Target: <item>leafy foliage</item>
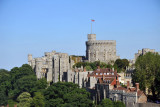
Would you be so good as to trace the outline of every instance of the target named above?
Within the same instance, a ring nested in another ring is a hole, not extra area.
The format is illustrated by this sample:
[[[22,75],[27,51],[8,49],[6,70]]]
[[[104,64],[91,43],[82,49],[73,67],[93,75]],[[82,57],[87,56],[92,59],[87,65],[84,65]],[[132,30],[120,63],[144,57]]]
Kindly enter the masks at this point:
[[[0,91],[0,106],[7,105],[8,101],[8,97],[6,95],[4,91]]]
[[[100,102],[101,107],[114,107],[114,105],[112,101],[110,99],[106,98],[107,99],[102,100],[101,104]]]
[[[159,86],[160,80],[160,55],[154,53],[150,53],[150,52],[142,56],[139,56],[137,60],[136,59],[135,67],[136,67],[133,77],[133,82],[136,83],[136,82],[140,83],[140,89],[144,90],[144,92],[146,88],[148,88],[150,92],[151,90],[154,97],[156,97],[156,93],[160,94],[160,84]]]
[[[96,70],[98,65],[99,66],[101,67],[99,68],[111,68],[114,67],[110,64],[107,64],[103,62],[97,61],[93,62],[79,62],[74,65],[73,66],[74,69],[75,67],[80,68],[81,66],[85,67],[87,71],[89,71]]]
[[[33,98],[33,105],[36,107],[44,107],[45,105],[45,100],[44,102],[45,99],[42,93],[40,92],[35,92],[35,94]]]
[[[10,75],[10,80],[11,86],[8,93],[9,97],[14,99],[15,101],[16,99],[19,95],[20,93],[24,92],[28,92],[33,93],[35,89],[34,88],[36,87],[36,83],[37,79],[35,74],[31,67],[32,66],[30,66],[27,64],[23,64],[22,67],[18,68],[19,67],[16,67],[12,69],[11,68]]]
[[[114,101],[114,107],[125,107],[125,104],[124,103],[120,101],[116,101],[115,103]]]
[[[9,72],[8,71],[4,69],[0,69],[0,84],[1,84],[7,80],[8,80],[9,76]]]
[[[9,104],[9,106],[14,106],[14,104],[18,104],[19,107],[27,107],[31,106],[36,107],[45,107],[43,106],[50,107],[76,107],[82,106],[86,107],[89,107],[93,105],[92,101],[89,98],[89,93],[84,89],[80,89],[77,84],[69,83],[62,83],[64,82],[55,83],[50,86],[48,86],[48,84],[45,78],[43,78],[39,80],[37,79],[35,73],[29,65],[25,64],[20,67],[15,67],[9,72],[3,69],[0,70],[0,97],[0,107],[1,105],[3,106]],[[87,69],[91,69],[90,65]],[[98,63],[93,63],[96,64]]]
[[[129,61],[126,59],[117,59],[114,64],[114,66],[117,70],[117,72],[125,71],[126,67],[129,66]]]
[[[64,106],[68,106],[70,105],[76,107],[83,106],[88,107],[92,106],[92,101],[88,99],[89,97],[89,93],[84,89],[80,89],[77,84],[70,83],[64,82],[58,82],[53,84],[49,87],[47,89],[44,93],[45,98],[46,102],[46,107]]]
[[[31,97],[30,93],[26,92],[21,93],[18,97],[17,100],[19,103],[18,102],[18,107],[30,107],[33,101],[33,99]]]
[[[101,102],[97,107],[125,107],[125,104],[123,102],[119,101],[113,101],[107,98],[105,100],[104,98]]]

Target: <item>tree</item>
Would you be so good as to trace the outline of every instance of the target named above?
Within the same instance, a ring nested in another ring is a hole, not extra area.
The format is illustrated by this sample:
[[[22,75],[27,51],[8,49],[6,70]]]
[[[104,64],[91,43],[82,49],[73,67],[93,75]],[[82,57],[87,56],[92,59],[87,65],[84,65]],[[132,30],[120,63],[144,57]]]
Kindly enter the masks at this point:
[[[102,107],[114,107],[114,105],[112,101],[110,99],[106,98],[105,100],[104,98],[100,104]]]
[[[25,92],[26,92],[26,91],[31,93],[31,94],[37,90],[35,88],[37,79],[35,74],[30,65],[26,64],[23,64],[22,66],[18,68],[19,67],[13,67],[15,68],[11,69],[10,73],[10,77],[9,82],[11,83],[11,87],[7,89],[9,90],[9,91],[8,95],[10,99],[11,97],[13,100],[17,100],[16,99],[20,93]]]
[[[47,88],[48,84],[46,78],[43,78],[36,81],[36,90],[41,92],[42,90],[42,92]]]
[[[34,94],[33,101],[33,105],[36,107],[44,107],[45,105],[45,100],[43,94],[40,92],[35,92]]]
[[[22,77],[19,79],[13,84],[14,88],[19,90],[21,92],[19,93],[24,92],[26,91],[31,93],[35,91],[34,89],[36,86],[37,79],[34,75],[32,76],[31,74],[30,76],[26,76]]]
[[[129,61],[126,59],[117,59],[114,64],[114,66],[117,70],[118,72],[123,71],[125,71],[126,67],[129,66]]]
[[[125,107],[125,104],[121,101],[115,101],[114,103],[114,107]]]
[[[18,97],[17,100],[19,103],[18,102],[18,107],[30,107],[32,103],[33,99],[31,97],[30,93],[26,92],[21,93]]]
[[[129,66],[129,61],[126,59],[122,59],[123,67],[123,69],[126,69],[127,66]]]
[[[6,95],[4,91],[0,91],[0,106],[2,106],[7,105],[8,101],[8,97]]]
[[[0,84],[1,84],[6,81],[8,80],[9,76],[10,76],[8,71],[4,69],[0,69]]]
[[[89,93],[84,89],[80,89],[77,84],[70,83],[64,82],[53,83],[50,87],[48,87],[44,93],[46,105],[44,106],[49,107],[62,106],[66,106],[71,105],[75,107],[82,106],[88,107],[92,106],[92,102],[89,98]]]
[[[156,92],[160,93],[159,92],[160,88],[158,84],[160,83],[160,75],[159,77],[160,71],[160,55],[159,55],[156,53],[150,53],[150,52],[138,57],[135,64],[135,71],[133,77],[133,81],[134,83],[138,82],[140,85],[140,90],[141,88],[144,92],[146,88],[148,88],[150,92],[151,91],[154,97],[156,97]]]
[[[87,71],[92,71],[93,69],[92,70],[91,66],[87,66],[85,67]]]

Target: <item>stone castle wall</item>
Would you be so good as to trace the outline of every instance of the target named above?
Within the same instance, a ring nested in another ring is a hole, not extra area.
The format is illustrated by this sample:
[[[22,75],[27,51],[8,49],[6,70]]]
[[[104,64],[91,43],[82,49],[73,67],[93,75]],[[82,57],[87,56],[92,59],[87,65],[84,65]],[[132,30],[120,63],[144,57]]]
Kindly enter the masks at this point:
[[[96,34],[88,34],[88,41],[86,41],[86,57],[89,62],[99,61],[103,62],[107,62],[107,63],[111,61],[116,61],[114,60],[118,59],[118,56],[116,56],[116,41],[114,40],[96,40]]]
[[[32,58],[32,56],[30,53],[28,56],[28,61],[29,65],[33,68],[36,74],[38,79],[45,78],[47,78],[47,81],[53,81],[54,83],[59,81],[63,81],[63,76],[64,72],[66,72],[70,69],[71,69],[72,66],[74,62],[72,61],[71,60],[68,54],[64,53],[58,53],[54,51],[50,52],[45,52],[45,56],[38,58]]]

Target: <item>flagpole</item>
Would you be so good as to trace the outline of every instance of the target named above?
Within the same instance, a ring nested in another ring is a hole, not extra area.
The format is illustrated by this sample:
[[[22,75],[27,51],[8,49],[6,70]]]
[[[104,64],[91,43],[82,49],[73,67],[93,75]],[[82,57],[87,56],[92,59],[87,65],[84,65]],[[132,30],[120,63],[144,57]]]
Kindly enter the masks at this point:
[[[91,35],[92,33],[92,21],[91,23]]]
[[[91,35],[92,33],[92,22],[96,21],[92,19],[91,20]]]

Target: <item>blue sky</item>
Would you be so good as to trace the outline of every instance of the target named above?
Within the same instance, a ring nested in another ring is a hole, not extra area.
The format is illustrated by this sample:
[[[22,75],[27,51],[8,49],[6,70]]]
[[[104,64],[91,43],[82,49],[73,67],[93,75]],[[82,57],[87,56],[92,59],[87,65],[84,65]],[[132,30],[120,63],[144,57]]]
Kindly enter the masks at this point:
[[[140,49],[145,48],[149,48],[157,50],[155,51],[160,51],[160,0],[0,0],[0,68],[8,69],[9,70],[17,65],[18,67],[27,62],[27,57],[29,53],[34,55],[32,57],[40,57],[44,55],[44,52],[49,52],[55,50],[58,52],[68,53],[70,55],[85,55],[85,49],[86,51],[85,42],[87,39],[87,35],[91,32],[91,19],[96,20],[93,24],[93,31],[97,36],[97,40],[116,40],[117,44],[117,54],[122,58],[133,59],[136,52]]]

